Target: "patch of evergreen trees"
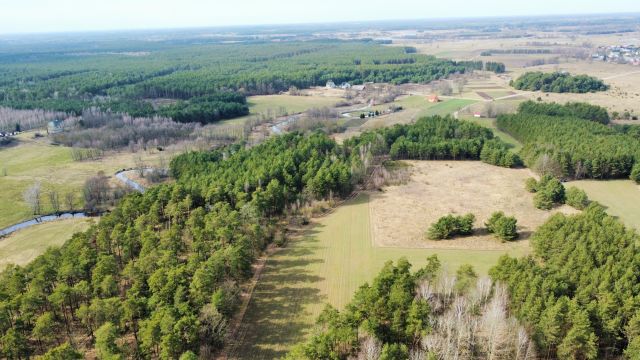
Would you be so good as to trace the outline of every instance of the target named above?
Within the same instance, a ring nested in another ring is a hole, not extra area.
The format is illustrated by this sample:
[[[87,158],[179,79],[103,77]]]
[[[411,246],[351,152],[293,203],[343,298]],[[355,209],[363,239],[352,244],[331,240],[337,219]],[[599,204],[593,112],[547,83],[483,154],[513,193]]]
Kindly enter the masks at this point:
[[[414,124],[404,125],[397,124],[389,128],[385,128],[365,133],[358,137],[345,141],[346,146],[353,147],[366,143],[373,144],[373,151],[378,154],[389,154],[392,159],[437,160],[481,160],[490,164],[506,167],[515,167],[521,165],[521,161],[517,155],[509,151],[507,145],[498,139],[493,137],[491,130],[470,122],[457,120],[449,116],[445,117],[436,116],[418,119]]]
[[[427,232],[427,237],[432,240],[439,240],[448,239],[457,236],[471,235],[473,232],[473,227],[475,220],[475,216],[472,214],[467,214],[463,216],[447,215],[438,219],[435,223],[431,225]]]
[[[322,196],[347,194],[352,187],[351,168],[358,165],[358,157],[352,159],[324,134],[278,136],[250,150],[239,145],[219,151],[183,154],[170,163],[176,183],[149,188],[145,193],[128,195],[114,210],[85,232],[76,234],[61,248],[51,248],[27,266],[13,266],[0,273],[0,356],[15,359],[48,353],[45,358],[77,357],[74,349],[67,346],[55,347],[61,343],[78,344],[77,337],[95,338],[95,349],[101,358],[162,358],[173,359],[218,349],[222,344],[228,322],[240,302],[239,284],[251,276],[251,263],[277,233],[274,222],[288,204]]]
[[[519,259],[504,256],[490,273],[493,279],[506,283],[509,289],[512,310],[533,332],[532,336],[541,354],[549,357],[581,359],[615,358],[624,354],[631,360],[640,357],[640,277],[640,259],[637,248],[640,239],[636,233],[627,229],[617,220],[607,215],[601,206],[592,203],[582,214],[570,216],[556,214],[533,235],[531,241],[534,251],[532,256]]]
[[[606,125],[610,122],[610,117],[606,109],[599,106],[586,103],[576,102],[569,102],[565,104],[536,102],[532,101],[527,101],[520,104],[517,111],[520,113],[535,115],[542,115],[566,117],[573,117],[598,122]]]
[[[620,178],[629,177],[640,156],[640,142],[631,134],[627,134],[594,121],[588,121],[575,117],[540,115],[536,115],[524,112],[512,115],[500,115],[497,120],[497,126],[502,130],[512,135],[524,145],[520,154],[528,166],[544,173],[551,173],[559,177],[568,178]]]
[[[538,91],[560,93],[582,93],[602,91],[606,91],[609,87],[602,80],[586,75],[571,75],[567,73],[561,72],[546,73],[540,72],[528,72],[511,82],[511,86],[519,90]]]

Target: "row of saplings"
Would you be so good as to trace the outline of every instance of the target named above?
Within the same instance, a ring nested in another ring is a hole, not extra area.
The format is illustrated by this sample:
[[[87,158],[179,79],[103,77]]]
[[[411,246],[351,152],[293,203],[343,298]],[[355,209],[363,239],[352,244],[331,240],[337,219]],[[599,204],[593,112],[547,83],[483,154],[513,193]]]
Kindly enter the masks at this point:
[[[539,181],[533,178],[527,179],[525,185],[528,192],[535,193],[534,200],[534,204],[537,209],[549,210],[558,205],[566,204],[580,210],[585,209],[589,204],[589,200],[586,193],[582,190],[575,187],[571,187],[567,190],[559,180],[549,175],[545,175]],[[432,240],[438,240],[449,239],[453,237],[471,235],[474,230],[473,226],[475,221],[475,216],[470,213],[462,216],[450,215],[443,216],[429,228],[427,232],[427,237]],[[517,227],[517,218],[505,215],[501,210],[493,213],[485,224],[487,231],[493,234],[499,239],[503,241],[512,241],[518,238]]]
[[[438,240],[449,239],[456,236],[464,236],[471,235],[474,231],[473,227],[475,220],[475,216],[470,213],[462,216],[449,215],[442,217],[428,229],[427,237],[432,240]],[[501,211],[493,213],[485,224],[486,229],[493,234],[499,239],[503,241],[511,241],[517,239],[518,235],[517,230],[517,219],[511,216],[507,216]]]

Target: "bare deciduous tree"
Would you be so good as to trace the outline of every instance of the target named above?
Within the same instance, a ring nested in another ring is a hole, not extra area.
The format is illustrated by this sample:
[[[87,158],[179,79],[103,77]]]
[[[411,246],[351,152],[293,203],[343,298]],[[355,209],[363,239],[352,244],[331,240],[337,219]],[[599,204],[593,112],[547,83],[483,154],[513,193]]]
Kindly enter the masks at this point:
[[[41,186],[39,182],[36,182],[23,193],[23,198],[25,202],[29,205],[31,209],[33,214],[36,215],[41,213]]]
[[[51,207],[54,213],[59,213],[60,211],[60,205],[58,193],[55,189],[52,189],[48,191],[48,196]]]
[[[358,356],[358,360],[378,360],[381,354],[382,346],[381,342],[373,336],[367,336],[361,343],[361,350]]]
[[[75,196],[76,196],[74,192],[69,192],[65,194],[65,204],[68,210],[68,211],[73,212],[74,210]]]

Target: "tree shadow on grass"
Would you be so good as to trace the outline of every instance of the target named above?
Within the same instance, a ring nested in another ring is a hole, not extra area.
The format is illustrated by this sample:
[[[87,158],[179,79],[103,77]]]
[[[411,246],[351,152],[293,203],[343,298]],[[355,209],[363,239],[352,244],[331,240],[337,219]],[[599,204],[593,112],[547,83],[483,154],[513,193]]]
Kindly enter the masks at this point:
[[[312,314],[308,306],[326,303],[326,297],[319,292],[318,283],[325,279],[315,274],[315,269],[325,261],[320,254],[322,249],[317,238],[312,235],[318,231],[310,228],[306,237],[292,241],[289,245],[270,258],[254,291],[248,308],[234,344],[229,351],[230,358],[257,359],[271,359],[283,357],[292,345],[304,339],[305,334],[310,331],[309,320]]]

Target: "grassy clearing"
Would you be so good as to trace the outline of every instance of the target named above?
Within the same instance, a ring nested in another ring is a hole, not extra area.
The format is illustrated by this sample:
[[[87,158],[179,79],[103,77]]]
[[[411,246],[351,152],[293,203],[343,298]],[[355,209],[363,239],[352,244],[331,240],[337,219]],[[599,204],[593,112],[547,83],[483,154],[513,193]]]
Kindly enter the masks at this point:
[[[477,101],[465,99],[450,99],[452,100],[447,100],[434,105],[420,112],[419,117],[428,116],[440,115],[441,116],[450,115],[455,112],[467,106],[476,102]]]
[[[605,181],[591,180],[581,180],[568,183],[569,186],[575,186],[584,190],[588,195],[590,199],[598,202],[607,207],[607,212],[611,215],[619,217],[626,225],[634,228],[640,232],[640,186],[629,180],[609,180]]]
[[[293,241],[285,248],[271,257],[256,288],[235,344],[231,347],[230,357],[244,359],[271,359],[283,356],[291,345],[304,339],[312,328],[316,318],[327,302],[341,309],[348,302],[357,288],[374,277],[386,261],[406,257],[417,267],[422,266],[429,255],[437,254],[447,270],[452,272],[464,263],[471,263],[478,272],[485,274],[505,251],[480,251],[388,248],[377,248],[372,245],[369,211],[369,196],[364,194],[341,206],[332,214],[324,218],[304,237]]]
[[[253,96],[248,98],[248,102],[250,109],[250,115],[220,122],[220,124],[237,124],[242,123],[253,116],[260,115],[271,116],[280,116],[288,114],[303,112],[311,108],[318,107],[332,107],[342,99],[338,97],[328,96],[303,96],[281,95],[266,95],[262,96]]]
[[[134,166],[134,153],[116,153],[105,155],[102,159],[94,161],[73,161],[70,148],[62,146],[54,146],[47,143],[45,139],[37,140],[31,139],[25,134],[15,146],[0,148],[0,204],[0,229],[32,217],[30,210],[23,199],[23,194],[26,189],[37,182],[41,183],[43,211],[50,212],[51,208],[46,193],[50,190],[56,190],[59,194],[59,199],[63,204],[65,194],[72,192],[76,194],[76,208],[82,205],[81,190],[85,180],[100,171],[104,171],[106,175],[110,176],[120,169]],[[148,164],[154,165],[160,154],[140,154]],[[8,174],[4,177],[4,168]]]
[[[6,237],[0,239],[0,270],[4,269],[8,264],[24,265],[28,263],[44,252],[49,247],[63,245],[74,233],[83,231],[87,229],[93,220],[85,218],[80,218],[76,219],[68,219],[36,225],[31,227],[14,233]]]
[[[476,118],[472,116],[463,116],[465,117],[460,117],[461,119],[473,122],[484,127],[491,129],[495,135],[503,141],[511,146],[512,151],[517,152],[521,150],[522,144],[512,136],[505,132],[498,129],[496,125],[495,119],[487,118]]]
[[[555,212],[574,213],[574,209],[564,206],[552,211],[537,210],[533,205],[533,195],[527,192],[523,186],[525,179],[534,174],[528,169],[511,169],[493,166],[477,161],[402,161],[408,165],[410,177],[401,185],[387,186],[382,191],[371,194],[370,211],[373,238],[376,246],[388,248],[418,248],[474,250],[501,250],[520,253],[529,252],[528,237],[537,227],[541,225]],[[442,241],[427,240],[425,234],[430,225],[434,223],[441,217],[448,214],[462,215],[470,212],[476,216],[475,226],[476,230],[473,235]],[[503,243],[487,232],[482,227],[494,211],[503,211],[507,214],[515,216],[518,221],[518,231],[521,236],[517,241]]]

